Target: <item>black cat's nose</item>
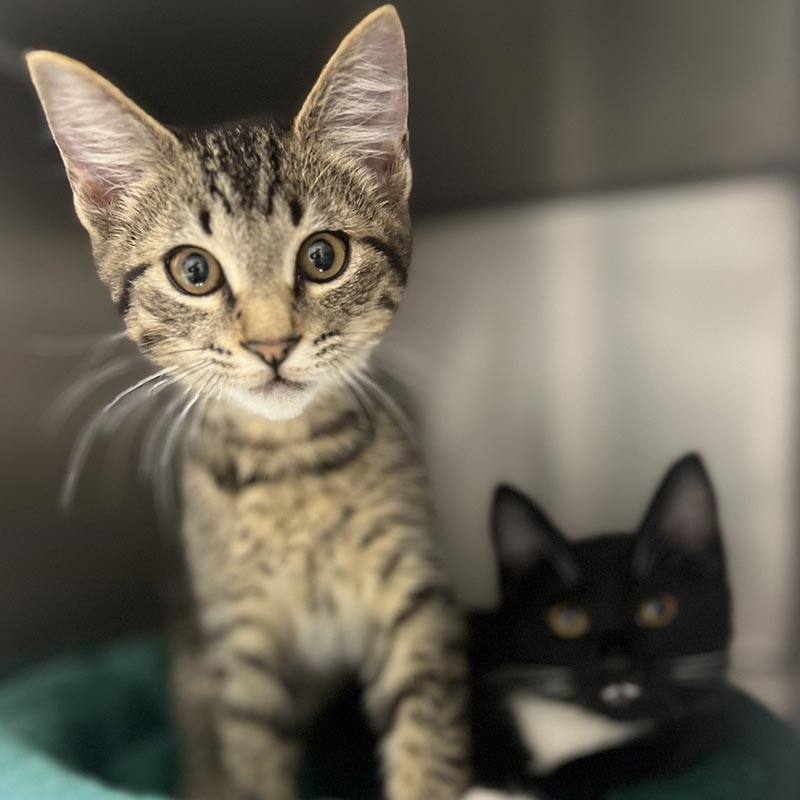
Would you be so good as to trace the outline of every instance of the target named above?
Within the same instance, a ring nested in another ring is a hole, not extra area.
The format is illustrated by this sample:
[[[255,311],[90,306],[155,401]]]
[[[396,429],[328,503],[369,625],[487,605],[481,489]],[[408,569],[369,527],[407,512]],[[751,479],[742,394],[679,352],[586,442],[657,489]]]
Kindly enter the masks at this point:
[[[620,653],[614,653],[605,656],[602,660],[602,666],[606,675],[616,677],[624,676],[632,669],[632,662],[628,657]]]
[[[599,653],[603,673],[612,680],[626,677],[633,667],[633,663],[630,653],[630,646],[625,636],[617,633],[609,633],[601,640]]]
[[[300,336],[294,336],[271,340],[250,340],[243,342],[244,347],[257,355],[267,364],[276,370],[283,363],[300,340]]]

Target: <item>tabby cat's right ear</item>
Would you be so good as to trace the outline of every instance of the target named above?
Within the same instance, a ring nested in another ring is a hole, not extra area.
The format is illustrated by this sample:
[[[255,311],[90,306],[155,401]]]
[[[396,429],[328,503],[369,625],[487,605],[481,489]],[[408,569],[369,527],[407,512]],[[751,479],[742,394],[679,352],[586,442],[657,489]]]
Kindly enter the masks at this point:
[[[294,122],[294,129],[301,136],[323,144],[355,165],[385,192],[407,198],[411,183],[407,131],[408,92],[405,39],[401,22],[394,6],[386,5],[371,13],[346,36],[323,70]]]
[[[535,568],[545,564],[550,565],[566,585],[571,586],[579,581],[580,573],[571,546],[542,510],[527,497],[513,487],[502,484],[496,488],[492,505],[492,534],[500,575],[501,586],[504,596],[512,595],[523,586]]]
[[[153,119],[108,81],[78,61],[50,51],[34,51],[27,54],[27,63],[52,134],[60,152],[73,192],[76,210],[81,221],[91,234],[99,226],[104,227],[118,213],[143,193],[162,168],[177,151],[179,145],[174,134]]]

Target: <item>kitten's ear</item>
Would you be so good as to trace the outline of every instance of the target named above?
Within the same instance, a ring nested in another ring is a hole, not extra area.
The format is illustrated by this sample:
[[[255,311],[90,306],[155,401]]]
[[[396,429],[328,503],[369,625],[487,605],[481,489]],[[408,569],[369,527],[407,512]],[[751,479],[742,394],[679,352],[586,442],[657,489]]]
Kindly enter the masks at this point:
[[[634,569],[639,574],[646,574],[662,554],[685,556],[716,562],[720,559],[722,548],[714,490],[709,476],[698,454],[689,454],[677,461],[668,471],[657,491],[639,529],[638,540],[634,557]]]
[[[500,573],[502,590],[505,595],[512,593],[531,573],[534,568],[543,564],[549,564],[567,585],[573,585],[580,580],[580,572],[571,547],[544,512],[522,493],[507,485],[501,485],[496,488],[492,506],[492,529],[494,545]]]
[[[392,191],[400,191],[406,198],[410,189],[410,173],[407,124],[408,98],[406,51],[402,25],[394,6],[386,5],[367,16],[342,42],[323,70],[294,123],[295,130],[302,136],[309,136],[324,142],[367,169],[379,183]]]
[[[27,54],[27,63],[51,131],[62,157],[72,189],[79,218],[89,230],[113,217],[118,209],[140,192],[178,145],[174,135],[150,117],[109,82],[78,61],[47,51],[34,51]]]

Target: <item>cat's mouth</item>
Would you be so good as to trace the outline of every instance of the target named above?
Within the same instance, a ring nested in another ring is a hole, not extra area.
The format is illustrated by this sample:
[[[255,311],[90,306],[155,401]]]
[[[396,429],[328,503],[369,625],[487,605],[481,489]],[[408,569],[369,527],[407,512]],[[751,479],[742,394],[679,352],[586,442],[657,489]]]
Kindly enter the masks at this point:
[[[262,396],[270,396],[276,394],[291,394],[303,392],[309,388],[311,384],[307,382],[301,382],[292,380],[284,377],[278,374],[266,381],[251,388],[252,391]]]

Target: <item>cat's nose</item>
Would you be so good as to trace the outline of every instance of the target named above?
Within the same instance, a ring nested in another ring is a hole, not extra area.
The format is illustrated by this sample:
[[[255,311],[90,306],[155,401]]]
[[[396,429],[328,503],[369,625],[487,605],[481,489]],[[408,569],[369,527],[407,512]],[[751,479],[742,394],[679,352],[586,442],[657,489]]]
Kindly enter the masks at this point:
[[[244,347],[257,355],[266,363],[274,369],[276,369],[283,363],[300,340],[300,335],[271,340],[250,340],[243,342]]]
[[[621,653],[613,653],[605,656],[602,661],[603,668],[606,674],[614,676],[621,676],[626,675],[632,666],[630,659]]]

